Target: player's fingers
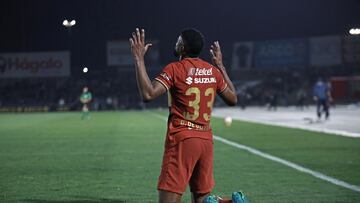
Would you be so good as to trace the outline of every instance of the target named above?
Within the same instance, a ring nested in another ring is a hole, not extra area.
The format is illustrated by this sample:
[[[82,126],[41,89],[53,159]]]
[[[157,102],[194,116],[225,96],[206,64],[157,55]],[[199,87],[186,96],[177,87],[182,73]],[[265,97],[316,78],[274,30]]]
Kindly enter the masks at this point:
[[[145,52],[152,46],[151,42],[150,44],[146,44],[145,48]]]
[[[218,41],[216,41],[216,45],[219,51],[221,50],[221,49],[220,45]]]
[[[141,38],[139,28],[136,28],[136,34],[138,42],[141,43]]]
[[[132,36],[133,39],[135,45],[136,44],[138,43],[137,38],[135,33],[133,31]]]
[[[129,41],[132,48],[134,46],[134,42],[132,38],[129,38]]]
[[[214,56],[217,56],[218,54],[218,50],[216,46],[215,45],[211,45],[211,48],[213,51]]]
[[[213,45],[211,45],[215,53],[216,52],[218,51],[218,48],[216,42],[214,42]]]
[[[219,48],[218,43],[216,40],[214,43],[214,45],[218,51]]]
[[[216,57],[213,50],[211,48],[210,50],[210,54],[213,59],[217,58]]]
[[[145,43],[145,31],[143,28],[141,31],[141,39],[142,43]]]
[[[213,55],[214,55],[215,49],[214,45],[211,45],[211,49],[210,50]]]

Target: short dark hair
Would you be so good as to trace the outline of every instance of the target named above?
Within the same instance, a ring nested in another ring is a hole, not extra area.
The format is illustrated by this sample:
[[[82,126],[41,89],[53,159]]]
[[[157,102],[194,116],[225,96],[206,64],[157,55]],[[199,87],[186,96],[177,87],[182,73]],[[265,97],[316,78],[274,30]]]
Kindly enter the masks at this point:
[[[198,57],[200,54],[203,48],[204,44],[204,37],[201,32],[196,29],[192,28],[186,28],[188,29],[184,29],[181,33],[181,36],[183,40],[184,44],[184,50],[189,57]]]

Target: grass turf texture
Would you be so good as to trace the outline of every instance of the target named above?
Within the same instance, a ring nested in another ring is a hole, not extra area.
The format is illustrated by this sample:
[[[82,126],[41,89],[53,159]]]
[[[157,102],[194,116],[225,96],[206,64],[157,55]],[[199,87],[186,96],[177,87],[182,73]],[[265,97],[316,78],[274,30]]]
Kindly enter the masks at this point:
[[[54,113],[0,114],[0,202],[67,203],[89,203],[102,202],[111,203],[134,202],[157,202],[156,184],[160,170],[166,126],[165,122],[149,112],[127,111],[123,112],[110,112],[92,113],[92,120],[80,120],[80,113]],[[249,153],[215,141],[215,158],[214,162],[216,185],[214,193],[229,197],[232,191],[239,189],[243,190],[252,202],[360,202],[360,193],[354,192]],[[215,134],[236,142],[261,150],[355,185],[360,185],[360,140],[356,139],[311,132],[236,121],[229,129],[223,125],[223,120],[214,118],[212,124]],[[188,193],[182,198],[187,202],[191,202]],[[155,112],[165,116],[165,112]]]

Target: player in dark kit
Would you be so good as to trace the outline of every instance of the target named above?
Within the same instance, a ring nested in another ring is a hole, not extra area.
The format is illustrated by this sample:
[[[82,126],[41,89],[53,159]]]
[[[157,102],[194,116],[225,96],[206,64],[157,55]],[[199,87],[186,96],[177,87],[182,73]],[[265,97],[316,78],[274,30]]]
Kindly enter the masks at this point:
[[[313,90],[314,96],[314,100],[316,101],[317,107],[317,116],[319,121],[321,118],[322,111],[326,112],[325,113],[325,119],[328,120],[330,115],[329,110],[330,103],[332,100],[330,89],[329,85],[324,82],[322,78],[319,78],[317,82],[314,86]]]
[[[137,82],[142,99],[146,102],[150,101],[167,92],[170,97],[170,111],[168,121],[168,128],[165,143],[165,147],[161,172],[158,183],[159,197],[159,203],[176,203],[181,202],[181,197],[189,183],[192,194],[192,199],[194,203],[214,202],[226,202],[221,200],[220,201],[210,194],[214,186],[213,169],[213,144],[212,131],[210,125],[211,112],[216,92],[230,106],[236,105],[237,99],[234,87],[227,74],[224,66],[222,62],[222,55],[219,43],[215,42],[211,47],[210,52],[215,66],[212,65],[202,60],[198,57],[203,47],[204,42],[203,35],[198,31],[194,29],[185,29],[180,35],[176,44],[174,53],[179,59],[179,61],[168,64],[158,76],[152,82],[149,78],[145,67],[144,56],[151,44],[145,44],[145,31],[137,28],[130,39],[131,49],[134,57]],[[246,202],[241,192],[234,192],[232,202]]]

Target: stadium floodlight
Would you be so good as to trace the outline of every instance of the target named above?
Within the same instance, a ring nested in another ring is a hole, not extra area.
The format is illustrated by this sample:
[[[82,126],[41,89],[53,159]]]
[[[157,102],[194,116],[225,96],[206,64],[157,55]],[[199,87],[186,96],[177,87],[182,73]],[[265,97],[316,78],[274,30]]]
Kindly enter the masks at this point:
[[[360,28],[352,28],[349,30],[349,34],[354,35],[359,35],[360,33]]]
[[[73,19],[70,23],[71,26],[74,26],[76,23],[75,19],[74,21]]]
[[[63,22],[63,26],[67,27],[65,28],[70,28],[76,24],[76,21],[74,20],[68,21],[66,18]]]

